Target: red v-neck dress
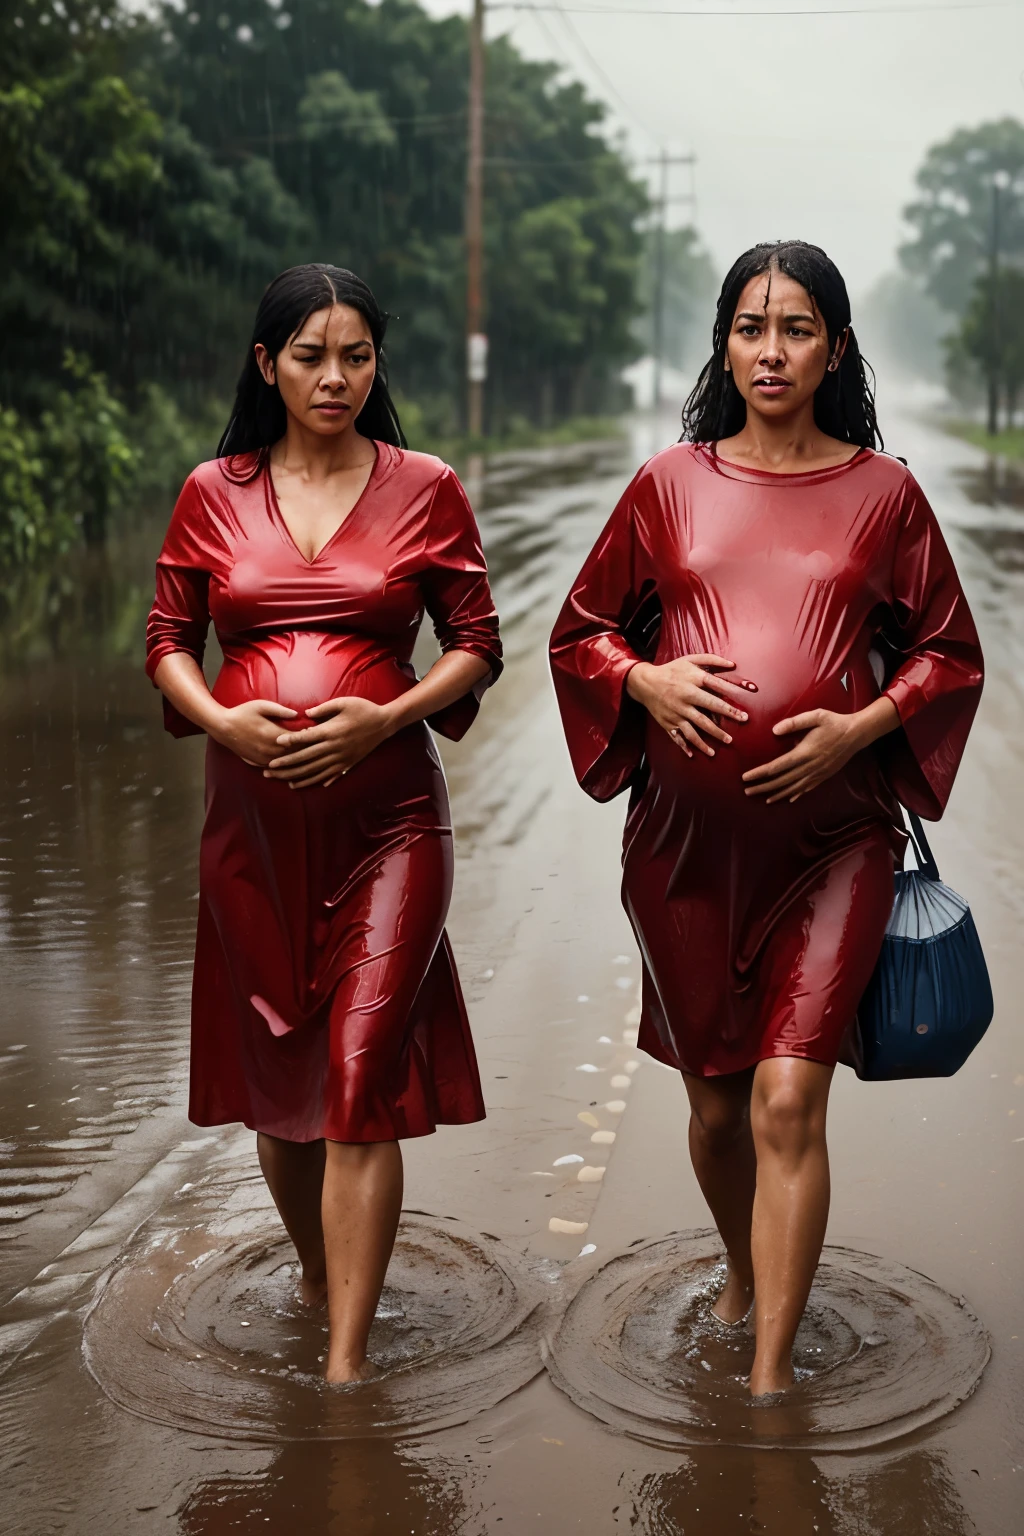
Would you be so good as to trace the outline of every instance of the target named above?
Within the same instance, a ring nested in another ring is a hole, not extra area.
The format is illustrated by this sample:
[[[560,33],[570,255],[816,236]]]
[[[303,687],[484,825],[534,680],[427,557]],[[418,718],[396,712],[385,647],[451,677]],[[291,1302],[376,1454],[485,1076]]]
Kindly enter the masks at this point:
[[[292,791],[211,740],[207,743],[206,814],[201,844],[199,913],[193,988],[190,1118],[202,1126],[236,1121],[284,1139],[370,1142],[428,1134],[438,1125],[482,1119],[484,1108],[468,1021],[444,925],[453,884],[452,830],[443,771],[425,722],[404,729],[332,785]],[[181,651],[201,662],[211,617],[225,658],[212,693],[227,708],[255,698],[280,702],[301,712],[286,728],[309,726],[307,708],[345,694],[386,704],[416,681],[410,658],[424,612],[430,615],[443,650],[461,650],[488,661],[490,674],[476,690],[429,721],[433,728],[456,740],[470,727],[484,689],[501,670],[497,621],[474,517],[454,472],[434,458],[377,443],[377,459],[363,494],[336,534],[311,562],[298,551],[281,516],[267,463],[253,456],[204,463],[191,475],[180,496],[157,564],[156,596],[146,637],[150,678],[164,656]],[[165,724],[175,736],[198,732],[165,701]]]
[[[727,1075],[778,1055],[835,1064],[877,958],[892,903],[894,855],[905,843],[897,799],[926,817],[939,817],[949,794],[981,692],[982,661],[975,627],[942,534],[918,484],[899,461],[864,449],[835,469],[792,475],[765,474],[725,463],[706,445],[678,444],[653,457],[628,487],[565,601],[552,638],[552,671],[574,767],[583,787],[599,801],[630,788],[623,857],[623,901],[640,944],[644,970],[640,1046],[664,1062],[697,1076]],[[688,758],[625,691],[627,674],[640,658],[660,664],[698,652],[722,655],[759,689],[741,698],[749,722],[728,725],[735,744]],[[745,796],[741,774],[780,755],[798,739],[773,737],[772,727],[786,716],[819,708],[848,714],[879,697],[872,652],[901,726],[794,805]]]

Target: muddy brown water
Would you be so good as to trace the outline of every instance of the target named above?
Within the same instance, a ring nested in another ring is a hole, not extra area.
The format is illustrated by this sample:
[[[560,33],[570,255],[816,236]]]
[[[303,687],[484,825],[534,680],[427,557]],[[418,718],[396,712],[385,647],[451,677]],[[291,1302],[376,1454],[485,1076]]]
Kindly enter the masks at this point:
[[[9,623],[4,639],[0,778],[0,1527],[14,1534],[308,1532],[345,1536],[590,1532],[871,1536],[1007,1536],[1019,1528],[1022,1403],[1021,1171],[1024,1155],[1022,710],[1024,515],[1020,478],[907,415],[893,419],[891,446],[908,457],[944,521],[984,636],[990,680],[968,756],[935,843],[945,879],[972,900],[993,975],[997,1022],[956,1080],[869,1086],[840,1071],[831,1116],[834,1193],[828,1248],[798,1347],[802,1383],[788,1404],[756,1414],[740,1389],[750,1341],[709,1335],[704,1314],[719,1257],[686,1157],[683,1095],[675,1075],[635,1053],[637,957],[616,893],[621,806],[594,807],[572,784],[547,681],[542,645],[556,605],[631,470],[672,428],[641,422],[624,442],[512,457],[488,466],[478,500],[509,652],[509,669],[467,742],[445,750],[460,843],[451,930],[474,1021],[489,1119],[407,1145],[407,1214],[373,1336],[385,1380],[354,1393],[327,1393],[317,1380],[324,1326],[294,1308],[291,1258],[256,1173],[252,1136],[236,1128],[200,1132],[185,1120],[186,1027],[202,779],[201,744],[169,740],[137,659],[159,524],[144,523],[109,554],[35,593],[34,617]]]

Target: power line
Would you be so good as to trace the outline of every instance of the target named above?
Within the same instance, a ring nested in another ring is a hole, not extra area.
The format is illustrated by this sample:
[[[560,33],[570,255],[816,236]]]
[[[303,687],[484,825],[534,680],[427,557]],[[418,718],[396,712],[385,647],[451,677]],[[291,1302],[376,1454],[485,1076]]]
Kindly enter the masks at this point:
[[[620,6],[562,5],[549,0],[532,3],[527,0],[491,0],[488,8],[494,11],[536,12],[553,11],[565,15],[569,13],[603,16],[628,16],[643,15],[691,18],[742,18],[818,16],[822,17],[866,15],[884,17],[893,15],[1017,8],[1017,0],[958,0],[954,3],[930,3],[911,5],[825,8],[815,7],[784,9],[734,10],[716,9],[684,9],[638,5]]]
[[[549,7],[543,6],[526,7],[538,10],[552,8],[560,17],[566,30],[571,36],[593,71],[624,110],[652,143],[658,143],[657,136],[651,133],[650,128],[621,93],[595,57],[566,13],[566,8],[561,4],[557,3]]]

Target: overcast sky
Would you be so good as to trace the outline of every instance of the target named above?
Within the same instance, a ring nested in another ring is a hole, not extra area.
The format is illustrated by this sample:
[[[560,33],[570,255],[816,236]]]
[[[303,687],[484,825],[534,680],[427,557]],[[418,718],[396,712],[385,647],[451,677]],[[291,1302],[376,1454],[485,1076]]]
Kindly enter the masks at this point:
[[[606,102],[639,161],[666,145],[673,153],[696,153],[697,223],[721,271],[743,249],[760,239],[799,237],[821,244],[835,258],[855,296],[891,267],[901,234],[900,209],[912,194],[913,176],[926,148],[958,127],[1008,115],[1024,118],[1024,3],[966,3],[953,8],[910,0],[759,0],[560,0],[519,0],[520,8],[489,7],[488,36],[506,31],[527,56],[556,60]],[[432,14],[469,13],[469,0],[421,0]],[[689,191],[689,172],[675,172],[674,191]],[[651,11],[716,11],[715,15],[651,15]],[[685,204],[673,210],[673,223],[686,220]],[[868,14],[840,14],[864,6]]]

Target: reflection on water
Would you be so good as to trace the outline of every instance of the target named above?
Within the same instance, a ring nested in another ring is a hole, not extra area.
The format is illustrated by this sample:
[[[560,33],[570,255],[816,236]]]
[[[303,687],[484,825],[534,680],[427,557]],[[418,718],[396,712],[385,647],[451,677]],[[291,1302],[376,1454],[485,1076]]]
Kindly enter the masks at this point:
[[[989,458],[983,465],[960,469],[956,474],[955,478],[970,501],[976,504],[992,507],[1024,508],[1024,468],[1005,459]]]
[[[968,527],[960,530],[961,536],[968,539],[989,557],[994,567],[1001,571],[1015,573],[1024,570],[1024,528],[982,527]]]
[[[9,575],[0,585],[0,657],[6,670],[46,658],[80,660],[84,654],[105,657],[138,655],[152,593],[152,568],[166,518],[149,518],[113,538],[108,548],[74,551],[52,567]]]
[[[465,1529],[465,1472],[445,1468],[436,1457],[424,1465],[386,1442],[374,1441],[352,1445],[336,1444],[325,1447],[314,1462],[301,1448],[287,1447],[275,1455],[268,1470],[245,1478],[213,1478],[203,1482],[179,1513],[177,1529],[185,1536],[225,1536],[258,1531],[261,1527],[306,1536],[396,1536],[406,1532],[420,1536],[451,1536]]]
[[[65,1197],[84,1172],[117,1159],[119,1145],[153,1111],[181,1095],[189,966],[195,905],[194,849],[201,812],[197,753],[168,751],[145,679],[127,662],[83,655],[7,678],[2,719],[9,746],[0,763],[0,1089],[4,1141],[0,1175],[0,1281],[23,1279],[33,1216]]]
[[[632,1497],[631,1528],[641,1536],[717,1536],[732,1530],[764,1536],[972,1536],[976,1528],[963,1509],[941,1456],[917,1449],[883,1461],[869,1455],[852,1458],[813,1457],[802,1453],[704,1451],[671,1474],[650,1474],[639,1479]]]

